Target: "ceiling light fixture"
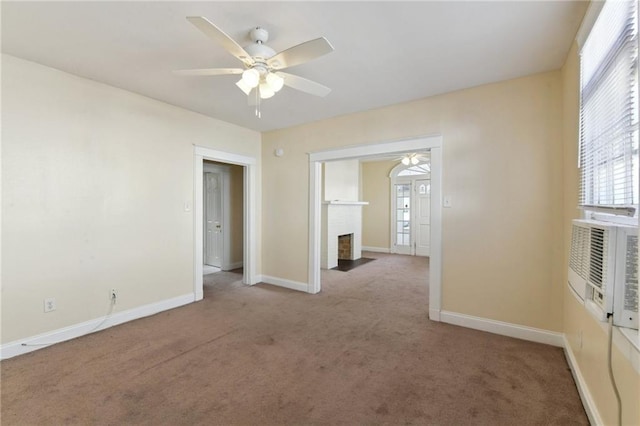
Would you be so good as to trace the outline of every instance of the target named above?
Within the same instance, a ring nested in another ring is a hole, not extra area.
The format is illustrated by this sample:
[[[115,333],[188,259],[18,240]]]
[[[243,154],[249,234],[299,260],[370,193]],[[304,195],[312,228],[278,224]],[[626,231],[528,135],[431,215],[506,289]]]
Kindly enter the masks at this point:
[[[267,84],[268,84],[273,91],[273,92],[277,92],[281,90],[284,84],[284,79],[280,76],[275,73],[269,72],[271,73],[268,73],[265,79]]]
[[[329,53],[334,50],[330,43],[323,37],[313,39],[289,48],[279,53],[265,44],[269,38],[269,32],[260,27],[254,27],[248,32],[252,43],[243,47],[203,16],[191,16],[186,18],[208,37],[218,43],[226,50],[243,63],[244,68],[217,68],[182,70],[174,71],[178,74],[199,76],[234,75],[241,75],[241,79],[235,83],[249,98],[249,104],[256,106],[256,116],[261,118],[260,103],[261,99],[267,99],[273,97],[275,93],[279,92],[285,84],[303,92],[322,97],[326,96],[332,90],[323,85],[299,76],[282,72],[286,68],[302,64]]]
[[[259,84],[260,80],[260,73],[256,68],[251,68],[246,70],[242,73],[242,77],[241,81],[247,86],[251,88],[255,88]]]
[[[245,79],[241,79],[235,84],[247,95],[249,95],[252,89],[252,87],[247,84],[244,80]]]
[[[274,96],[275,92],[272,88],[267,82],[264,82],[259,85],[260,98],[263,99],[268,99]]]
[[[403,165],[407,166],[411,164],[412,165],[416,165],[420,163],[420,159],[417,153],[413,153],[409,154],[406,154],[402,157],[401,162]]]

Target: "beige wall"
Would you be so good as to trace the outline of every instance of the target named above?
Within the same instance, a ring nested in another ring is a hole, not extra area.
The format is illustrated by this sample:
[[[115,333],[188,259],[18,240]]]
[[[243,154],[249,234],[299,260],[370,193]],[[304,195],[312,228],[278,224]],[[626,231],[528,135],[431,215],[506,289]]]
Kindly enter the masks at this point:
[[[363,201],[369,202],[369,205],[363,207],[363,231],[362,246],[384,249],[389,249],[391,244],[390,235],[390,181],[389,174],[394,166],[399,163],[396,161],[369,161],[361,163],[362,185]]]
[[[334,200],[351,201],[359,201],[360,175],[360,168],[358,160],[346,160],[344,161],[337,161],[329,162],[324,164],[323,173],[324,180],[323,189],[323,200],[328,201]]]
[[[563,86],[563,102],[564,208],[563,290],[564,296],[564,332],[577,361],[579,370],[586,382],[588,388],[594,399],[597,409],[605,424],[617,424],[617,407],[615,397],[607,372],[607,335],[603,325],[595,320],[573,296],[567,286],[568,256],[570,246],[571,226],[571,219],[579,217],[579,212],[576,207],[578,203],[578,175],[577,162],[579,119],[579,61],[575,43],[562,70]],[[640,425],[640,375],[614,344],[613,361],[615,376],[620,388],[623,405],[622,425]],[[625,342],[616,330],[615,337]]]
[[[422,135],[443,134],[443,194],[452,196],[454,207],[443,211],[443,309],[450,311],[560,332],[562,325],[562,186],[557,184],[562,178],[561,74],[556,71],[475,88],[263,134],[263,152],[268,153],[282,147],[287,153],[285,157],[263,156],[263,225],[264,235],[263,274],[301,282],[307,282],[308,243],[308,152],[349,145],[394,140]]]
[[[116,288],[119,294],[115,312],[193,293],[193,212],[185,212],[184,203],[193,204],[193,144],[260,158],[260,134],[128,92],[9,56],[2,55],[2,342],[9,342],[104,316],[109,308],[109,289]],[[43,298],[56,297],[58,310],[43,314]]]

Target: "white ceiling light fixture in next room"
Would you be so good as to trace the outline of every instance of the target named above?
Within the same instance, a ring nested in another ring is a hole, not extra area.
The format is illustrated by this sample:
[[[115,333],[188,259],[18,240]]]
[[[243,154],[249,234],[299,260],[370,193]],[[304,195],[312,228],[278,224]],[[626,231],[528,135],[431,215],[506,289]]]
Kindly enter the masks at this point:
[[[412,165],[416,165],[420,162],[420,158],[418,154],[414,153],[412,154],[407,154],[403,156],[401,160],[402,164],[403,164],[407,166],[411,164]]]
[[[326,96],[332,90],[316,82],[291,74],[280,71],[286,68],[305,63],[333,51],[331,44],[323,37],[305,42],[278,53],[266,44],[269,35],[267,31],[259,26],[254,28],[248,33],[253,43],[243,48],[225,33],[204,17],[186,17],[189,21],[207,36],[219,44],[244,64],[244,68],[219,68],[180,70],[175,72],[182,75],[203,76],[209,76],[235,74],[241,75],[241,79],[236,84],[248,97],[250,105],[256,104],[256,115],[260,118],[260,100],[272,98],[285,85],[303,92],[322,97]]]

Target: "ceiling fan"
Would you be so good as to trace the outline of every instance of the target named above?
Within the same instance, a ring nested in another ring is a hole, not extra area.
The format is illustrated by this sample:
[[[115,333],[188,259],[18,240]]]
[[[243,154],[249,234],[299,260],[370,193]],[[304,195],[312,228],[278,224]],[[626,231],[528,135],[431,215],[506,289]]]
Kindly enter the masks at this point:
[[[396,158],[396,161],[399,161],[406,166],[412,165],[414,166],[420,163],[427,163],[430,161],[430,157],[427,153],[423,153],[417,152],[419,153],[408,153]]]
[[[254,28],[248,32],[253,44],[242,47],[228,35],[204,17],[195,16],[186,18],[202,32],[207,36],[219,44],[243,63],[244,68],[218,68],[179,70],[174,72],[181,75],[201,76],[230,75],[243,75],[236,85],[248,96],[250,104],[255,101],[258,105],[261,99],[269,99],[285,85],[303,92],[322,97],[327,95],[331,89],[321,84],[299,76],[283,72],[281,70],[313,60],[334,50],[330,43],[323,37],[308,41],[297,45],[278,53],[265,44],[268,39],[268,32],[260,27]],[[260,115],[257,109],[256,114]]]

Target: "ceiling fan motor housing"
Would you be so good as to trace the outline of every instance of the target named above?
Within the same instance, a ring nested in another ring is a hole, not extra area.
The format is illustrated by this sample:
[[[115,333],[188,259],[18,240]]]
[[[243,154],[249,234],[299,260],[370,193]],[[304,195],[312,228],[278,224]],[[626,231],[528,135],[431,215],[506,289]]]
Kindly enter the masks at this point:
[[[275,55],[276,51],[264,43],[268,40],[268,31],[260,27],[256,27],[249,31],[249,35],[253,43],[244,47],[244,49],[257,63],[264,62]]]
[[[258,26],[258,27],[253,28],[249,33],[250,39],[255,43],[257,43],[262,44],[267,42],[269,37],[269,35],[268,31]]]
[[[257,62],[264,62],[268,59],[275,55],[277,53],[273,49],[266,45],[257,43],[254,43],[244,47],[244,50]]]

